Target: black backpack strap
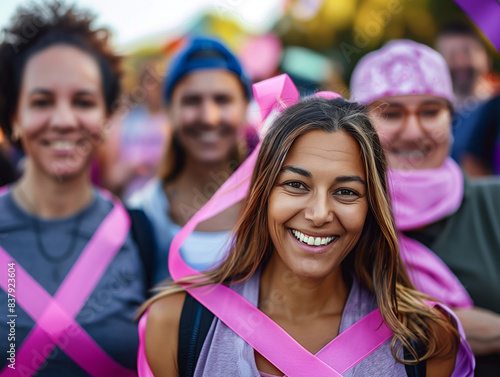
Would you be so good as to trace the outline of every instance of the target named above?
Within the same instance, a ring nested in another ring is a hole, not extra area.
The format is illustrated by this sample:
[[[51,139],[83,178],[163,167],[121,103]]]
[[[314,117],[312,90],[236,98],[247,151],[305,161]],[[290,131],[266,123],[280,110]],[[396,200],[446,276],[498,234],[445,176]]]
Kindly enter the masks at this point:
[[[405,364],[405,369],[408,377],[426,377],[426,359],[414,365],[409,365]],[[415,350],[419,357],[423,356],[426,350],[419,344],[412,340],[410,340],[411,345]],[[404,360],[416,360],[413,356],[405,346],[404,349]]]
[[[177,358],[179,374],[180,377],[192,377],[194,373],[202,347],[214,318],[214,315],[187,292],[185,299],[181,315],[179,327],[178,352]]]
[[[139,209],[127,209],[129,215],[131,220],[131,234],[139,250],[139,252],[143,265],[146,279],[148,294],[150,294],[149,289],[154,285],[154,257],[156,249],[156,245],[153,228],[151,223],[144,212]]]

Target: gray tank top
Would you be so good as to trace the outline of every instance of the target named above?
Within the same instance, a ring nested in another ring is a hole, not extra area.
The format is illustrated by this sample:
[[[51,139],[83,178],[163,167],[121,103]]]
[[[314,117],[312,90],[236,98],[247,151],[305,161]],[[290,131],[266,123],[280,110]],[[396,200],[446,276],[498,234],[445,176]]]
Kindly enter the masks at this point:
[[[258,371],[255,361],[253,348],[217,318],[215,318],[208,333],[201,351],[194,375],[195,377],[212,376],[252,377],[270,376]],[[345,373],[344,377],[368,376],[373,377],[397,377],[406,376],[404,365],[396,361],[391,353],[390,344],[390,339],[359,363]],[[375,297],[361,286],[355,279],[342,315],[339,332],[343,332],[353,324],[377,307]],[[257,306],[260,280],[260,274],[256,273],[248,280],[231,287],[252,303]]]

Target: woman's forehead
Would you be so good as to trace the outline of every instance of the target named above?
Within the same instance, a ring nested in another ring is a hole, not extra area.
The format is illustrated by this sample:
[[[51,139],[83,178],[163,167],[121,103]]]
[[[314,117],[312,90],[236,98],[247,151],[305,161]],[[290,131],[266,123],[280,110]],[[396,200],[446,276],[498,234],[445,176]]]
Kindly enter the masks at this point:
[[[90,86],[101,89],[101,76],[98,64],[92,56],[76,47],[67,45],[53,45],[36,53],[27,61],[23,76],[23,85],[34,86],[58,86],[65,85]]]
[[[364,165],[362,159],[360,147],[357,141],[351,136],[344,131],[328,132],[321,130],[313,130],[297,138],[292,145],[285,158],[283,165],[291,164],[303,167],[309,170],[321,170],[326,173],[333,173],[341,168],[341,170],[346,171],[352,170],[354,173],[365,176]]]
[[[377,107],[382,105],[397,106],[405,107],[406,106],[419,106],[429,104],[436,104],[447,105],[448,101],[441,97],[430,95],[402,95],[398,96],[391,96],[383,97],[373,102],[370,106],[372,108]]]

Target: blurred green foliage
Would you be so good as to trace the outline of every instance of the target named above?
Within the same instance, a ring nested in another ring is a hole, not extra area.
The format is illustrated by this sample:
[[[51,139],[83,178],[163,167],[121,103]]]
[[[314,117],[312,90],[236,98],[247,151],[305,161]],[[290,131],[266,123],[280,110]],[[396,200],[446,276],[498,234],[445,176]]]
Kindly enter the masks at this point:
[[[311,49],[335,60],[343,66],[343,76],[347,81],[357,61],[368,52],[377,49],[391,39],[407,38],[432,46],[439,30],[446,24],[452,21],[462,21],[473,25],[464,12],[451,0],[289,0],[285,14],[276,24],[273,31],[281,37],[284,46],[299,46]],[[500,55],[483,35],[485,42],[493,56],[496,70],[500,70]],[[317,7],[311,18],[311,14],[313,6]]]

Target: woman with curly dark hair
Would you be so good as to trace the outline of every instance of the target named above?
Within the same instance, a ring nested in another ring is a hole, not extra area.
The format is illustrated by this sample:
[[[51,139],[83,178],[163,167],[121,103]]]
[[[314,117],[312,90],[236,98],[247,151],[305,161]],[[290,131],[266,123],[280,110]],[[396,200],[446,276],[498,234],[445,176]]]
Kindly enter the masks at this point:
[[[133,314],[146,295],[145,275],[138,248],[131,235],[129,216],[121,203],[92,186],[90,176],[91,162],[105,133],[105,126],[119,94],[120,60],[110,49],[108,30],[92,28],[93,16],[55,1],[18,9],[10,27],[4,31],[4,37],[0,47],[0,122],[5,134],[22,147],[27,157],[26,168],[21,178],[13,185],[3,188],[0,198],[0,258],[3,268],[0,294],[10,322],[2,321],[0,331],[10,337],[2,337],[1,348],[9,356],[1,362],[1,375],[46,376],[136,376],[137,325],[133,321]]]

